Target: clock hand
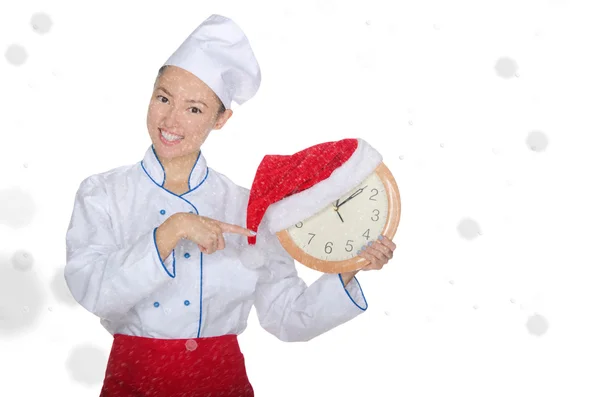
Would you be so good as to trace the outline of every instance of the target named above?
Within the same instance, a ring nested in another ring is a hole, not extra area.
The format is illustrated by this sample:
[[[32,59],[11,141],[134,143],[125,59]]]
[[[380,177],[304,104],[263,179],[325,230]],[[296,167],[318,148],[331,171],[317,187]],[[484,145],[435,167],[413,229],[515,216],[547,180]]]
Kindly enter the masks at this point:
[[[334,207],[334,211],[337,213],[339,217],[343,224],[344,221],[338,209],[339,205],[338,202],[339,204],[339,198],[336,202],[336,203]]]
[[[340,218],[343,224],[344,221],[343,218],[342,218],[340,213],[339,210],[336,210],[336,212]]]
[[[338,208],[350,200],[354,198],[362,192],[368,185],[366,185],[366,186],[360,189],[355,192],[350,196],[346,199],[337,205]]]

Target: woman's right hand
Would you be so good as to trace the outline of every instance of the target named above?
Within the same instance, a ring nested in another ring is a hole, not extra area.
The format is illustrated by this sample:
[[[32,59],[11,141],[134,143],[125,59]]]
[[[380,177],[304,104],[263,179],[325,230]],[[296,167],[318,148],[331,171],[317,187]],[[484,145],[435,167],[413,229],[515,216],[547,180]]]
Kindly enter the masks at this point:
[[[180,213],[179,216],[178,228],[180,237],[191,241],[197,244],[201,251],[206,254],[211,254],[218,250],[225,249],[225,243],[223,233],[234,233],[246,236],[255,236],[254,232],[243,227],[223,222],[210,218],[188,213]]]

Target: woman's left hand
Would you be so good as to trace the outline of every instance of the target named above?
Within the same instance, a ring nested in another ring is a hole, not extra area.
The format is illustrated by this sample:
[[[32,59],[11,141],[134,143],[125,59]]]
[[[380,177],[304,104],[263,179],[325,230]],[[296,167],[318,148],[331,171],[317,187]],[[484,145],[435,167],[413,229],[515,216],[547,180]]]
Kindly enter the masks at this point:
[[[360,270],[379,270],[393,258],[393,253],[396,248],[396,244],[386,237],[384,235],[382,238],[370,243],[366,246],[363,247],[358,255],[368,261],[367,265],[361,268]]]
[[[343,281],[344,285],[347,285],[354,276],[361,270],[379,270],[393,258],[393,253],[396,248],[396,244],[386,237],[383,237],[362,248],[357,256],[361,257],[367,261],[366,265],[358,270],[344,273],[339,273]]]

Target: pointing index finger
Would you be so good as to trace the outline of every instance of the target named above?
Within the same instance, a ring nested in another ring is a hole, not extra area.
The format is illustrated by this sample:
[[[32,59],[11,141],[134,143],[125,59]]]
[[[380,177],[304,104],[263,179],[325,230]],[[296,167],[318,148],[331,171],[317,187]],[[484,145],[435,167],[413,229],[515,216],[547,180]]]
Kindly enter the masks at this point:
[[[256,235],[256,233],[249,229],[240,226],[219,221],[218,223],[224,233],[225,232],[240,234],[252,237]]]

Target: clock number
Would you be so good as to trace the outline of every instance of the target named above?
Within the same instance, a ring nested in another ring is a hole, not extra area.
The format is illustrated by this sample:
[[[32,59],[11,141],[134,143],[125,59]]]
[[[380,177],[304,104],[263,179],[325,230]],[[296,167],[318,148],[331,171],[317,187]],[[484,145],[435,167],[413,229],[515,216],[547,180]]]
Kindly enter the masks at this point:
[[[310,244],[310,243],[316,234],[312,233],[307,233],[312,236],[309,240],[308,244]]]
[[[325,245],[325,249],[324,249],[327,254],[331,254],[332,250],[332,246],[333,242],[329,242]]]
[[[372,211],[375,213],[376,220],[375,218],[374,220],[372,216],[371,219],[371,220],[376,221],[380,220],[379,219],[379,213],[380,213],[378,209],[376,209]]]
[[[349,244],[354,241],[352,240],[348,240],[346,244],[346,246],[345,250],[348,252],[352,252],[354,250],[352,244]],[[348,248],[349,246],[349,250]]]
[[[298,228],[302,228],[303,226],[303,222],[300,222],[295,225],[297,229]]]
[[[370,229],[366,229],[368,230],[364,233],[363,234],[362,236],[366,238],[367,241],[370,238],[369,233]]]
[[[377,189],[371,189],[371,192],[375,191],[375,193],[371,196],[370,196],[369,200],[375,201],[377,200],[372,197],[375,197],[379,193]]]

